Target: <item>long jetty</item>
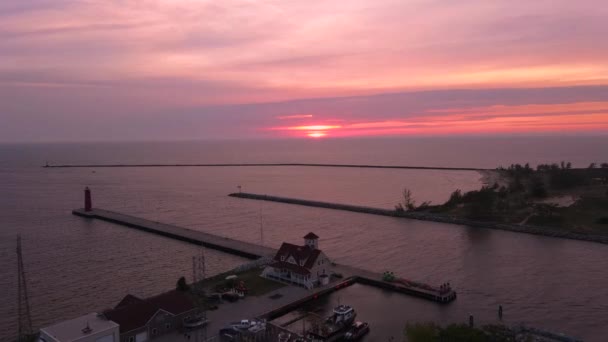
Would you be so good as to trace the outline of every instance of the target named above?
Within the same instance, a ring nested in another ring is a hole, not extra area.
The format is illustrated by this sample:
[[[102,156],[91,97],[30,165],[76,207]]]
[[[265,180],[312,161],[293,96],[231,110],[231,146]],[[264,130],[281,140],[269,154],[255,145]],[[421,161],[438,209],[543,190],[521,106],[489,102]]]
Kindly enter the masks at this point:
[[[278,167],[283,166],[306,167],[352,168],[367,168],[390,169],[405,169],[428,170],[463,171],[488,171],[493,169],[476,168],[466,167],[450,167],[428,166],[387,165],[359,164],[335,164],[313,163],[184,163],[179,163],[175,164],[63,164],[55,165],[47,164],[42,167],[47,168],[134,168],[157,167]]]
[[[387,209],[336,203],[284,197],[259,194],[239,192],[229,194],[229,196],[239,198],[274,202],[337,210],[347,211],[368,214],[394,217],[461,225],[473,227],[493,229],[544,236],[559,238],[563,238],[608,244],[608,236],[602,236],[569,232],[556,228],[525,225],[510,224],[495,222],[477,221],[444,215],[421,212],[399,211],[392,209]]]
[[[88,218],[93,218],[114,223],[152,233],[171,238],[199,245],[251,259],[256,259],[273,255],[277,251],[271,248],[224,237],[199,231],[177,226],[144,219],[111,211],[96,208],[89,211],[82,209],[77,209],[72,212],[75,215]]]
[[[186,228],[154,221],[103,209],[92,208],[88,209],[76,209],[72,211],[74,215],[90,219],[97,219],[125,226],[171,238],[199,245],[251,259],[273,256],[278,250],[271,248]],[[452,290],[444,291],[428,285],[417,283],[403,284],[384,281],[382,274],[377,273],[345,265],[333,264],[334,271],[342,274],[344,279],[340,284],[333,286],[326,286],[285,307],[270,312],[267,316],[274,316],[278,313],[301,304],[316,297],[358,282],[399,292],[442,303],[452,302],[456,297],[456,292]]]

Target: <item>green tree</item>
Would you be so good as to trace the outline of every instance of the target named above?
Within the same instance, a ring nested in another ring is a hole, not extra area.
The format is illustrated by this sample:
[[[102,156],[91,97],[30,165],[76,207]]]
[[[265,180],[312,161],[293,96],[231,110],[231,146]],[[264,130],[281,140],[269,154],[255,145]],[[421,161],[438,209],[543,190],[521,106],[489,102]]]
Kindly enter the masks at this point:
[[[186,281],[185,276],[184,278],[183,276],[179,278],[176,285],[176,288],[178,291],[185,292],[189,290],[189,286]]]
[[[405,332],[406,340],[409,342],[430,342],[437,341],[441,328],[433,323],[415,323],[411,324],[406,324]]]
[[[439,341],[444,342],[484,342],[489,340],[485,334],[481,329],[474,328],[464,324],[452,324],[441,330],[439,337]]]
[[[534,177],[531,182],[530,187],[530,193],[531,193],[533,197],[539,198],[543,198],[547,196],[547,190],[543,181],[540,177]]]
[[[402,203],[398,203],[395,207],[395,210],[398,212],[408,211],[412,211],[416,209],[415,201],[413,198],[412,193],[409,189],[405,188],[404,189],[402,194],[403,198],[403,199]]]

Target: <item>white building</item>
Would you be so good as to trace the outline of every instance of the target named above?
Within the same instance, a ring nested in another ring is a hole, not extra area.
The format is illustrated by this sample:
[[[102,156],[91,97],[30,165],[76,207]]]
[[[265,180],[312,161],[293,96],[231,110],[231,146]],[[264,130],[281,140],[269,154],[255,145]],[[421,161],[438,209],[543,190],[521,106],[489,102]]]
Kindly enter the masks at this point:
[[[274,257],[273,262],[263,270],[262,276],[267,278],[286,282],[304,287],[310,289],[318,285],[322,277],[329,278],[331,266],[331,262],[323,252],[318,247],[318,236],[311,232],[304,236],[305,244],[301,246],[288,243],[283,243]]]
[[[39,342],[120,342],[119,325],[112,321],[106,319],[101,315],[97,313],[90,313],[90,314],[69,320],[47,327],[40,329]]]

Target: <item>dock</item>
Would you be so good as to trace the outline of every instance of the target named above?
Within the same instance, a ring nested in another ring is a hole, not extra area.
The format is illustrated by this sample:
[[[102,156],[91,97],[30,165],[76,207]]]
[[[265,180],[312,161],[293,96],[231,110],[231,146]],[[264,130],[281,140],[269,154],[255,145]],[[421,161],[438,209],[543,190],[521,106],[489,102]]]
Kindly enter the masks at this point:
[[[112,211],[94,208],[84,209],[72,210],[74,215],[90,219],[97,219],[190,243],[251,259],[274,256],[277,250],[272,248],[186,228],[132,216]],[[447,303],[453,301],[456,297],[456,292],[452,290],[443,293],[427,285],[423,286],[406,285],[393,282],[384,281],[382,274],[346,265],[332,264],[333,272],[342,274],[343,278],[338,284],[331,284],[319,288],[289,305],[279,308],[265,314],[266,318],[276,317],[282,313],[320,296],[340,289],[355,283],[360,283],[375,286],[441,303]]]

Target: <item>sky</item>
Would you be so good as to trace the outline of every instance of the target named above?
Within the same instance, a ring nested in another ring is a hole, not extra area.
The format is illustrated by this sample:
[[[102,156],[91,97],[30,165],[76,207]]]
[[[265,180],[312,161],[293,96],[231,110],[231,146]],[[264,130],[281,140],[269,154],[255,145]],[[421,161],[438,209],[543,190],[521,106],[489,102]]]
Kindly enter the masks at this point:
[[[608,9],[604,0],[461,0],[457,1],[423,0],[274,0],[266,1],[244,0],[12,0],[0,2],[0,141],[152,140],[292,137],[297,138],[530,134],[607,134],[608,130]]]

